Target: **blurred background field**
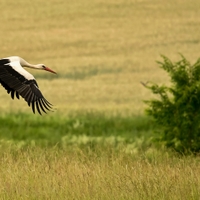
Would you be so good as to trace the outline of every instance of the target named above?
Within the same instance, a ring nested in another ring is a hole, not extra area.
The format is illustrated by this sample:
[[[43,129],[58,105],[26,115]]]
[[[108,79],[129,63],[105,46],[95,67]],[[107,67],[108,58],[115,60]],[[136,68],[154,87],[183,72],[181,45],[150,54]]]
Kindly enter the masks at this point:
[[[47,100],[55,106],[56,110],[48,115],[41,116],[32,114],[30,109],[22,99],[13,101],[6,93],[3,88],[0,88],[0,146],[1,152],[0,199],[53,199],[57,197],[64,200],[67,194],[69,199],[134,199],[179,199],[198,199],[200,190],[198,177],[199,171],[198,165],[199,159],[193,157],[181,158],[174,153],[166,150],[161,145],[158,149],[152,144],[151,140],[158,128],[153,123],[144,113],[145,105],[142,101],[153,97],[148,90],[141,85],[140,81],[151,81],[163,84],[168,84],[169,80],[165,73],[158,67],[156,61],[161,59],[160,54],[165,55],[174,61],[179,60],[181,52],[189,61],[194,62],[199,58],[200,40],[200,1],[174,0],[163,1],[157,0],[97,0],[93,1],[85,0],[68,1],[58,0],[41,1],[9,0],[1,0],[0,58],[17,55],[34,64],[43,63],[57,72],[58,76],[39,71],[29,70],[36,78],[40,88]]]
[[[139,82],[144,81],[168,82],[167,78],[163,72],[159,69],[155,61],[160,59],[160,54],[163,54],[174,60],[180,59],[178,53],[181,53],[193,63],[199,56],[199,33],[200,29],[199,25],[200,21],[199,15],[199,2],[195,0],[191,2],[184,0],[169,1],[163,2],[156,0],[151,1],[131,0],[126,1],[122,0],[109,0],[83,1],[79,0],[75,2],[67,1],[55,1],[51,0],[46,2],[38,0],[31,2],[21,0],[16,2],[11,0],[9,1],[1,1],[1,28],[0,32],[1,44],[1,57],[14,55],[18,55],[24,58],[31,63],[44,63],[58,72],[58,76],[41,72],[30,71],[37,79],[40,87],[46,98],[56,106],[58,110],[57,112],[66,113],[79,110],[103,110],[107,112],[135,113],[143,114],[144,105],[142,100],[148,98],[150,94]],[[12,112],[21,111],[30,113],[30,109],[25,106],[25,102],[21,101],[13,103],[3,91],[0,94],[0,108],[2,112],[7,111]]]

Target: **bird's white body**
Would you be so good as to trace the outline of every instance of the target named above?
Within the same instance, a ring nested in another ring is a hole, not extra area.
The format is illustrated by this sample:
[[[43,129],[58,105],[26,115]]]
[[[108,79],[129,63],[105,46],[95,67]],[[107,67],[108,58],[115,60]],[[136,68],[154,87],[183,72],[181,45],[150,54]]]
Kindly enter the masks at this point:
[[[28,72],[23,68],[21,64],[23,61],[23,59],[17,56],[11,56],[13,57],[8,57],[4,59],[9,59],[10,61],[11,62],[6,65],[9,65],[16,71],[21,74],[28,80],[35,79],[33,75]]]
[[[51,104],[44,98],[38,87],[38,85],[33,75],[26,71],[24,68],[25,67],[44,70],[49,71],[53,73],[56,73],[42,64],[33,65],[24,60],[24,59],[17,56],[10,56],[12,57],[8,57],[1,59],[0,60],[0,82],[2,86],[6,89],[8,93],[11,93],[11,97],[14,99],[15,94],[18,99],[19,99],[19,95],[23,97],[27,102],[29,106],[32,105],[32,109],[35,114],[35,105],[40,115],[41,113],[40,109],[44,112],[46,112],[45,109],[49,110],[51,108]]]

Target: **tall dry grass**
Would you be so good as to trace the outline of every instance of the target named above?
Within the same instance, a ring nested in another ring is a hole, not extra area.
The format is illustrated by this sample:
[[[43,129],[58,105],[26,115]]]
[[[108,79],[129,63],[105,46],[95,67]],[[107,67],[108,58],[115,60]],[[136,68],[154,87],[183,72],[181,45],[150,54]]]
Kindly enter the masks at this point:
[[[129,154],[125,154],[120,151],[116,152],[112,147],[107,146],[104,150],[99,146],[94,151],[89,148],[80,149],[78,146],[75,152],[69,148],[64,150],[50,149],[31,148],[27,150],[13,150],[10,146],[10,150],[5,153],[1,152],[0,195],[0,199],[93,199],[171,199],[176,199],[186,200],[199,198],[200,185],[199,172],[199,159],[191,157],[183,158],[179,158],[163,152],[147,152],[140,156],[136,156]]]

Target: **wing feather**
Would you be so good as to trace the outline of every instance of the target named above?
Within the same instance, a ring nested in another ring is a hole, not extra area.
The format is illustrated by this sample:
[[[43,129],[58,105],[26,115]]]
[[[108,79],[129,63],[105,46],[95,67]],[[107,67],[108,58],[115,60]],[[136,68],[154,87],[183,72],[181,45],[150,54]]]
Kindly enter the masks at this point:
[[[43,99],[41,99],[42,103],[45,108],[45,109],[49,110],[52,109],[48,107],[45,103]]]
[[[41,102],[42,100],[41,99],[37,102],[39,102],[40,107],[42,110],[42,111],[46,113],[45,109],[43,108],[43,104]]]

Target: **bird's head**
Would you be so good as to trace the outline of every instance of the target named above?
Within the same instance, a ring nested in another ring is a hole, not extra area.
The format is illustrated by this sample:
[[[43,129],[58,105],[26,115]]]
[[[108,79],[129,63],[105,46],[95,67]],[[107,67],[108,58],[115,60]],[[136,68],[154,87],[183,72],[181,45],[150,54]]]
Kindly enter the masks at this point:
[[[57,74],[56,72],[47,67],[43,64],[38,64],[38,68],[44,70],[48,71],[52,73]]]

